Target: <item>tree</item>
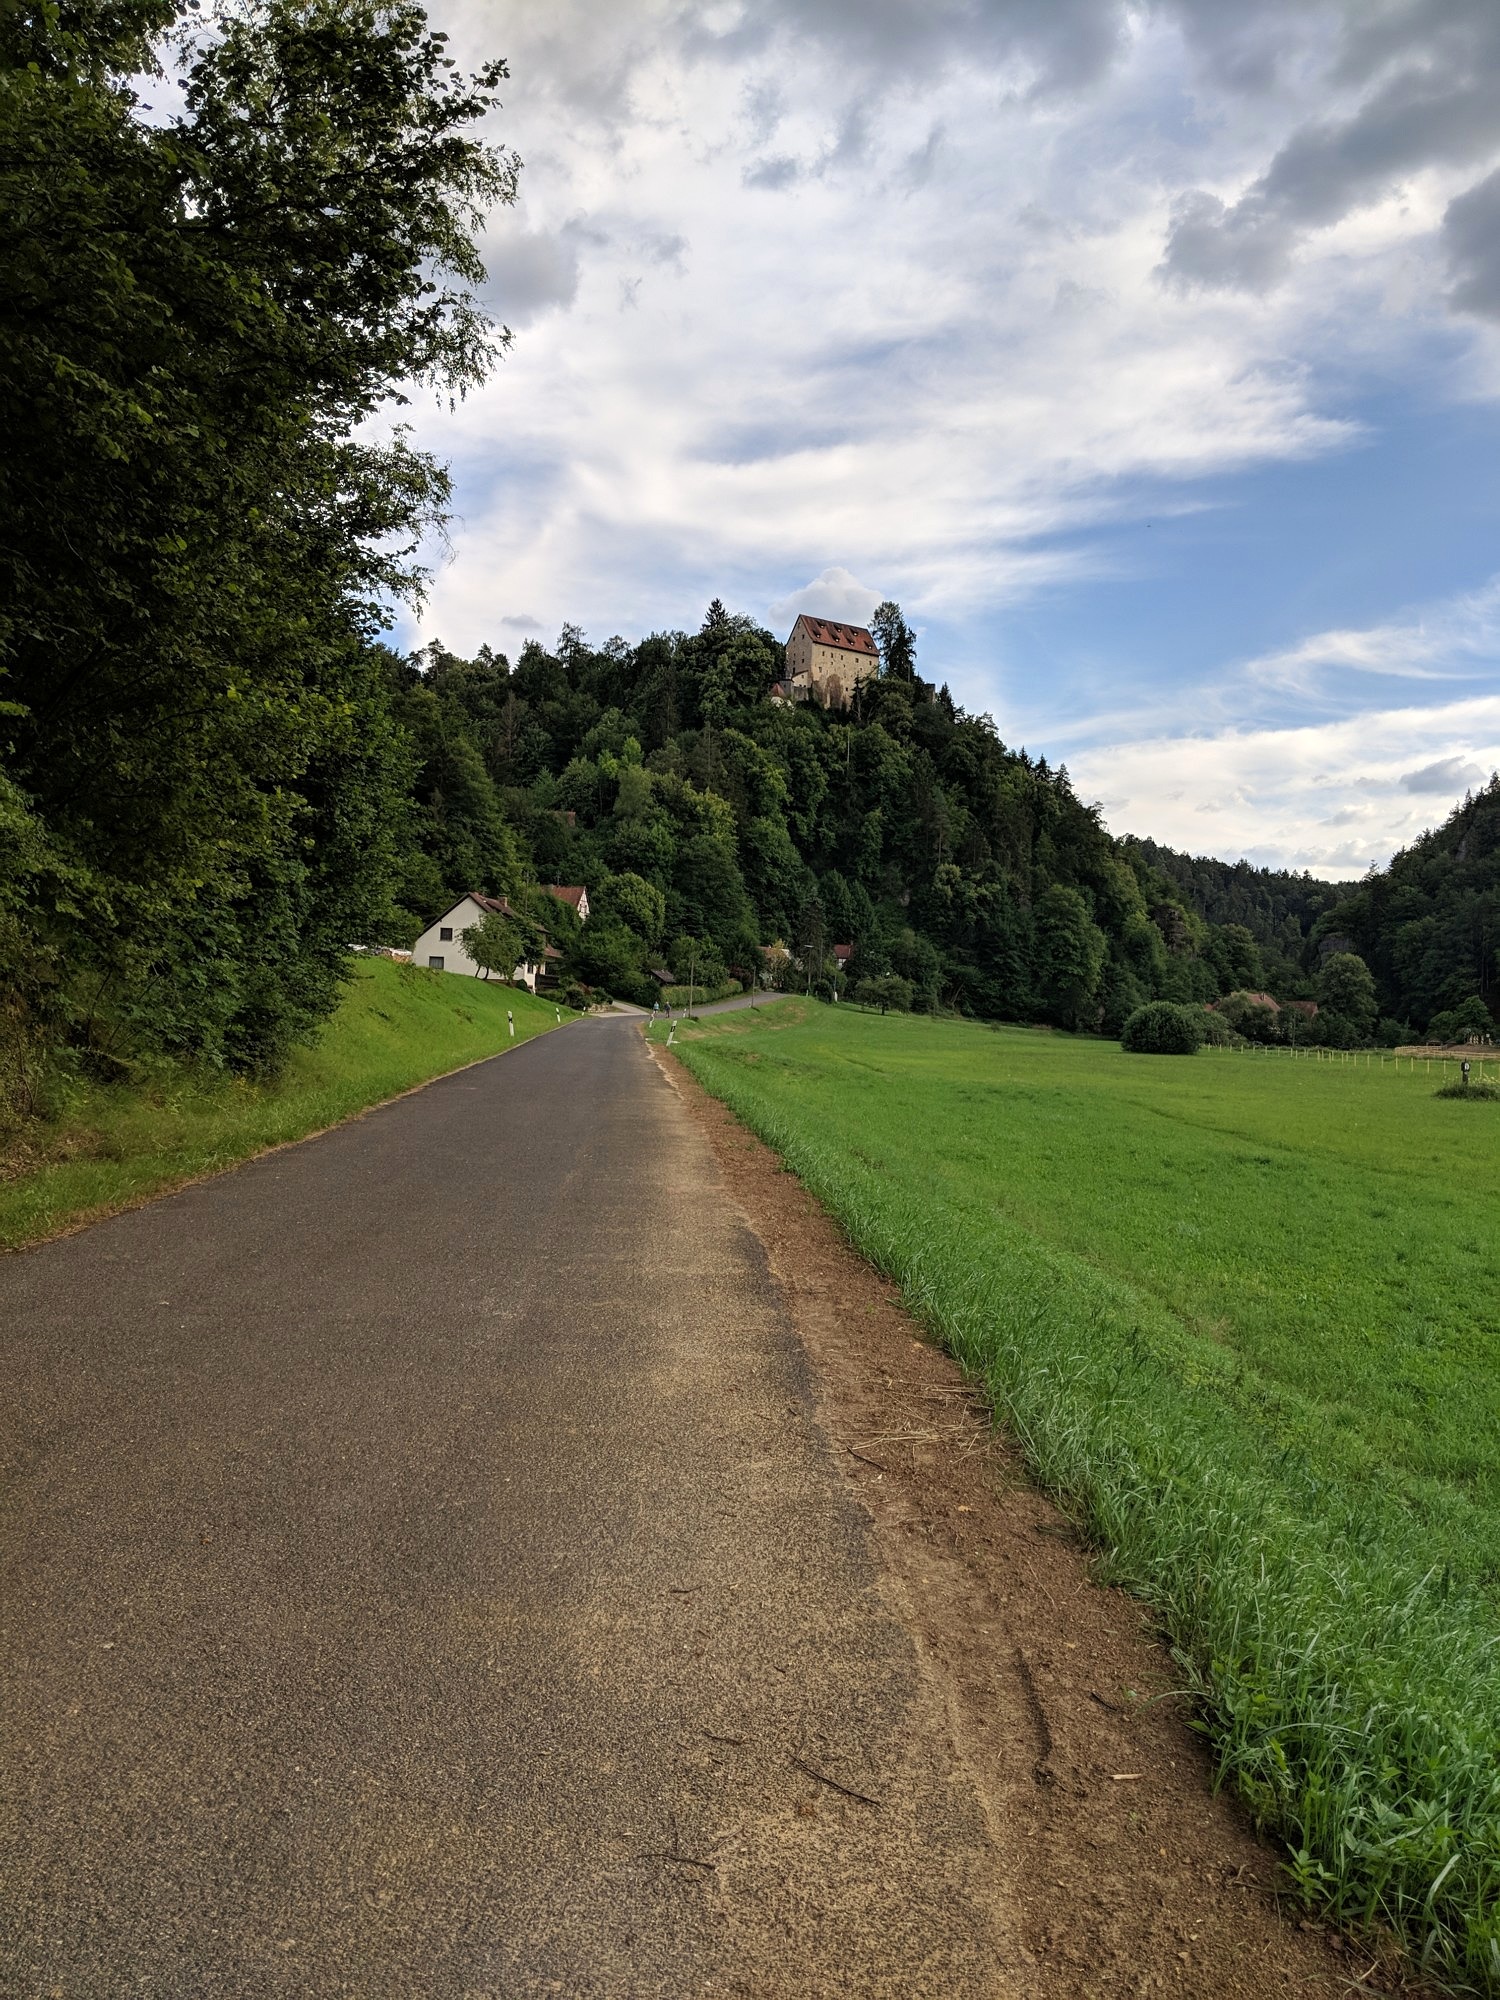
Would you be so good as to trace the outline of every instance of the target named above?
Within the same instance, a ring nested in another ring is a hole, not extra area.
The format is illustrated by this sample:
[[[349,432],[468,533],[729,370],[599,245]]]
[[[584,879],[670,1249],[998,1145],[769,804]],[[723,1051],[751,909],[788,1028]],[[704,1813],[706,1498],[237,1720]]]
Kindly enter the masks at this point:
[[[412,553],[447,501],[446,473],[387,426],[383,441],[366,420],[418,380],[457,396],[484,377],[503,341],[478,305],[477,231],[491,205],[515,198],[517,163],[471,133],[493,103],[503,64],[464,77],[406,0],[242,0],[184,52],[184,112],[149,123],[129,79],[151,64],[145,42],[177,9],[123,0],[119,6],[8,8],[0,18],[0,389],[0,666],[8,712],[0,752],[74,887],[36,877],[29,921],[56,956],[62,1015],[76,1035],[125,1024],[137,1043],[250,1064],[272,1061],[333,1007],[349,941],[382,909],[407,775],[373,634],[419,580]]]
[[[823,976],[827,949],[826,919],[821,898],[815,891],[804,902],[799,918],[797,956],[801,959],[804,983],[808,986]]]
[[[915,636],[904,619],[899,604],[887,599],[876,608],[871,621],[871,630],[880,653],[883,677],[889,680],[910,683],[915,679]]]
[[[666,900],[661,890],[638,874],[629,871],[608,877],[601,883],[593,901],[595,917],[622,923],[634,933],[648,949],[655,950],[660,944],[666,917]]]
[[[1232,923],[1212,927],[1208,941],[1208,954],[1219,976],[1221,991],[1261,989],[1265,976],[1260,949],[1252,932],[1244,924]]]
[[[509,982],[513,981],[515,969],[525,955],[526,947],[520,926],[498,911],[485,911],[479,922],[464,929],[459,935],[469,957],[488,979],[493,971]]]
[[[1494,1034],[1495,1022],[1486,1003],[1477,996],[1472,996],[1458,1007],[1434,1016],[1428,1027],[1427,1038],[1432,1043],[1457,1044],[1475,1038],[1489,1038]]]
[[[1269,1044],[1280,1038],[1282,1023],[1278,1010],[1248,992],[1236,991],[1223,997],[1217,1004],[1218,1014],[1235,1032],[1252,1041]]]
[[[1049,1015],[1061,1025],[1070,1028],[1092,1026],[1097,1017],[1099,985],[1107,948],[1106,940],[1090,917],[1088,906],[1079,890],[1069,886],[1054,883],[1038,900],[1035,914],[1037,949],[1036,984]]]
[[[1348,1023],[1358,1038],[1367,1037],[1374,1027],[1379,1013],[1375,984],[1365,961],[1354,952],[1337,952],[1327,958],[1319,975],[1318,994],[1320,1009]]]
[[[889,974],[870,977],[858,981],[854,991],[854,998],[859,1004],[877,1007],[882,1015],[889,1011],[910,1012],[914,997],[914,990],[911,982],[896,975]]]

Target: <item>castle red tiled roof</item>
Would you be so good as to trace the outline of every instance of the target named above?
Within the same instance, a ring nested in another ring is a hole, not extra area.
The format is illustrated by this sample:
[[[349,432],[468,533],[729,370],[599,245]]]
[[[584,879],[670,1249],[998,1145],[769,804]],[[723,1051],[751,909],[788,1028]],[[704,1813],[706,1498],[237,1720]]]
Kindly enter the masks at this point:
[[[872,658],[876,657],[877,649],[874,639],[868,629],[800,614],[796,624],[805,628],[814,642],[864,654]]]

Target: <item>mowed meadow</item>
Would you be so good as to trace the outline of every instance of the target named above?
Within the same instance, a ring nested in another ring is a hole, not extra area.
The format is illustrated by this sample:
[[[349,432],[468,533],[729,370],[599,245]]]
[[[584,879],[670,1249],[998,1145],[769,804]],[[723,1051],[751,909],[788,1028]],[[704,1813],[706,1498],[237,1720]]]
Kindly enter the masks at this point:
[[[1500,1124],[1500,1106],[1437,1101],[1435,1073],[1376,1065],[1296,1062],[1206,1051],[1192,1058],[1133,1057],[1102,1041],[787,1002],[680,1030],[676,1050],[691,1072],[782,1154],[988,1393],[1044,1484],[1067,1498],[1104,1551],[1108,1573],[1156,1607],[1229,1779],[1284,1842],[1301,1891],[1345,1920],[1393,1923],[1429,1969],[1472,1990],[1500,1990]]]

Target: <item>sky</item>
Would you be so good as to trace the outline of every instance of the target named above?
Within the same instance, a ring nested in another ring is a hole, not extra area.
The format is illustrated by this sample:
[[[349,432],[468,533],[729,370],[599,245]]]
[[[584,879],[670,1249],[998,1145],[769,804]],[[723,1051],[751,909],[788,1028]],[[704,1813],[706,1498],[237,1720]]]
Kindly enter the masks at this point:
[[[493,132],[523,158],[520,201],[488,224],[486,304],[515,337],[489,383],[452,412],[413,401],[415,439],[453,467],[456,509],[425,606],[401,637],[507,651],[575,622],[595,641],[698,626],[713,596],[785,633],[800,609],[863,622],[883,597],[898,600],[918,635],[918,666],[1013,744],[1062,763],[1112,826],[1192,851],[1349,878],[1383,862],[1500,765],[1500,4],[1493,0],[428,0],[460,61],[502,54],[511,67]]]

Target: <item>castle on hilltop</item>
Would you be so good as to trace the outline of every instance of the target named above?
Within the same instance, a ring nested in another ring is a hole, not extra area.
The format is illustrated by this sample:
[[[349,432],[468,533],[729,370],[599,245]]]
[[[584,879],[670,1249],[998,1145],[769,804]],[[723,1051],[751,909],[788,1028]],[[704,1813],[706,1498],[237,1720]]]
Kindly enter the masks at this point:
[[[799,614],[785,647],[786,677],[772,685],[771,700],[785,702],[816,700],[822,707],[846,708],[857,686],[878,672],[879,654],[869,629]]]

